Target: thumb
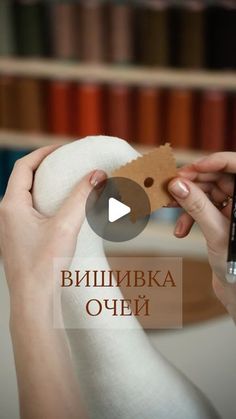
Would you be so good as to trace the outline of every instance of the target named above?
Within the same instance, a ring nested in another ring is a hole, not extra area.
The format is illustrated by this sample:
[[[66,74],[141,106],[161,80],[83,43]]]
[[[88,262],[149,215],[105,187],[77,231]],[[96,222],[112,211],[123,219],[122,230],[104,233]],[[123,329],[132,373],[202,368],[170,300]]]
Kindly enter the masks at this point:
[[[216,237],[216,233],[220,235],[219,226],[223,225],[222,224],[222,215],[218,209],[212,203],[204,192],[195,184],[189,180],[181,178],[175,178],[170,181],[168,187],[169,191],[175,199],[186,212],[191,215],[193,219],[197,222],[203,233],[208,243],[215,242],[218,237]]]
[[[58,223],[67,231],[74,233],[78,233],[83,222],[85,217],[85,211],[86,201],[90,192],[95,187],[99,189],[99,185],[102,184],[106,180],[107,176],[105,172],[101,170],[95,170],[87,175],[75,186],[70,195],[66,199],[63,204],[54,217]]]

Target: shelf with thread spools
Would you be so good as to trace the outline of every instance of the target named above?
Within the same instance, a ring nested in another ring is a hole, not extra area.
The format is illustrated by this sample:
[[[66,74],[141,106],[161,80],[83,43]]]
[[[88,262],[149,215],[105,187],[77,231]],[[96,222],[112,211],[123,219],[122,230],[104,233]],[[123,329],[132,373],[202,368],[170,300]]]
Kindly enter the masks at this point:
[[[236,89],[236,73],[227,71],[182,70],[115,65],[68,62],[50,59],[15,58],[3,57],[0,60],[0,87],[2,94],[2,107],[3,120],[0,124],[2,128],[22,132],[28,131],[77,138],[83,137],[91,133],[105,133],[129,140],[138,144],[157,145],[167,140],[176,148],[189,150],[193,149],[214,151],[235,149],[235,125],[236,99],[234,93]],[[17,108],[17,102],[22,105]]]
[[[203,89],[207,88],[229,90],[236,90],[236,76],[235,72],[183,70],[178,70],[150,68],[130,66],[126,67],[102,64],[94,64],[94,65],[43,59],[36,59],[4,58],[0,58],[0,74],[9,74],[17,76],[62,79],[80,81],[95,81],[99,83],[119,83],[131,85],[147,85],[166,87],[186,87],[198,89]]]

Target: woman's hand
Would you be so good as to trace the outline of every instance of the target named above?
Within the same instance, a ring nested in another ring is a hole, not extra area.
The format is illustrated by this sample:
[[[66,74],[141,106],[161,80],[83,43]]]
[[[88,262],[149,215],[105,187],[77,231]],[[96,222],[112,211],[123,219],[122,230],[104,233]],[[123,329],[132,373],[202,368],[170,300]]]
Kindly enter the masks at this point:
[[[234,186],[232,174],[236,173],[236,153],[230,152],[219,152],[211,155],[195,163],[184,167],[179,170],[178,177],[172,180],[169,184],[169,191],[178,203],[186,212],[181,215],[177,222],[175,229],[175,235],[178,237],[185,237],[191,229],[193,222],[197,222],[205,237],[208,249],[209,262],[213,271],[213,287],[217,296],[224,305],[236,323],[236,284],[228,284],[225,279],[226,271],[227,252],[231,209],[231,203],[228,197],[232,196]],[[221,202],[227,202],[228,199],[228,205],[221,207]]]
[[[34,172],[42,161],[55,147],[48,146],[37,150],[17,161],[15,165],[9,181],[6,193],[0,205],[0,240],[5,270],[11,297],[16,295],[24,297],[42,294],[44,298],[52,293],[53,257],[72,257],[74,253],[78,234],[85,215],[85,205],[88,194],[95,185],[105,179],[105,173],[98,170],[86,175],[75,188],[54,217],[45,217],[34,209],[31,194]]]
[[[31,192],[33,182],[34,172],[42,161],[56,147],[46,147],[36,151],[17,161],[9,181],[6,193],[0,205],[0,240],[6,276],[10,293],[11,309],[10,328],[13,345],[18,383],[21,418],[66,419],[84,419],[86,416],[80,396],[78,383],[71,360],[71,355],[63,326],[63,322],[60,304],[56,304],[57,312],[53,306],[53,257],[73,257],[78,233],[84,219],[86,198],[93,187],[101,182],[106,176],[104,172],[97,170],[84,177],[75,188],[56,214],[52,217],[45,217],[34,209]],[[53,327],[53,315],[57,317],[57,322],[62,325],[62,329]]]

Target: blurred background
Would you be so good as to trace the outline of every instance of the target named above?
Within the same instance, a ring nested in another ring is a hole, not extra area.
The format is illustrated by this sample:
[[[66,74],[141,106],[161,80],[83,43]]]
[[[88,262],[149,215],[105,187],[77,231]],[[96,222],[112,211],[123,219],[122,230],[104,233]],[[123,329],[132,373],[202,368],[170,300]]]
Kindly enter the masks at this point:
[[[0,197],[4,194],[7,182],[15,161],[35,148],[52,143],[63,144],[88,135],[111,135],[124,138],[140,151],[145,152],[168,141],[173,146],[178,166],[188,163],[207,153],[225,150],[236,150],[236,0],[190,0],[28,0],[0,0]],[[205,243],[198,228],[194,227],[189,237],[179,240],[173,237],[172,231],[180,210],[175,208],[165,208],[154,213],[146,230],[135,239],[122,245],[122,254],[178,256],[183,258],[183,330],[149,332],[153,344],[202,388],[218,409],[224,419],[234,419],[236,415],[235,393],[236,383],[236,366],[235,357],[236,335],[234,326],[213,294],[211,283],[211,272],[208,264]],[[9,304],[7,292],[1,268],[0,295],[1,316],[0,401],[0,419],[19,418],[14,367],[8,329]],[[121,254],[119,246],[110,242],[107,246],[107,254]]]

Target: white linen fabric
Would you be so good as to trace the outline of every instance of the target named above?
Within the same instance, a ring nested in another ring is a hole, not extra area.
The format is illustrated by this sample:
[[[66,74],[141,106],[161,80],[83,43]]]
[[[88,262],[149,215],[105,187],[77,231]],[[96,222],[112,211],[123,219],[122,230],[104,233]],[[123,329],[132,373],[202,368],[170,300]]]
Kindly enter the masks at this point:
[[[210,403],[199,389],[152,347],[144,331],[134,317],[126,317],[127,329],[118,329],[109,328],[109,320],[106,316],[101,319],[100,328],[95,323],[93,328],[85,328],[83,314],[81,310],[81,292],[79,299],[77,288],[71,287],[68,293],[63,296],[63,311],[65,323],[75,325],[73,329],[68,328],[67,333],[75,367],[88,411],[89,419],[209,419],[218,418],[218,415]],[[46,215],[50,216],[57,210],[73,188],[84,175],[95,169],[102,169],[109,174],[115,169],[137,157],[138,153],[126,142],[118,138],[103,136],[94,136],[73,142],[58,149],[51,154],[42,162],[35,175],[33,194],[34,204],[37,210]],[[103,258],[106,263],[102,239],[93,232],[85,219],[79,235],[75,255],[86,270],[87,258]],[[112,288],[112,298],[120,298],[120,289]],[[75,268],[72,261],[71,271]],[[83,292],[86,299],[86,287]]]

